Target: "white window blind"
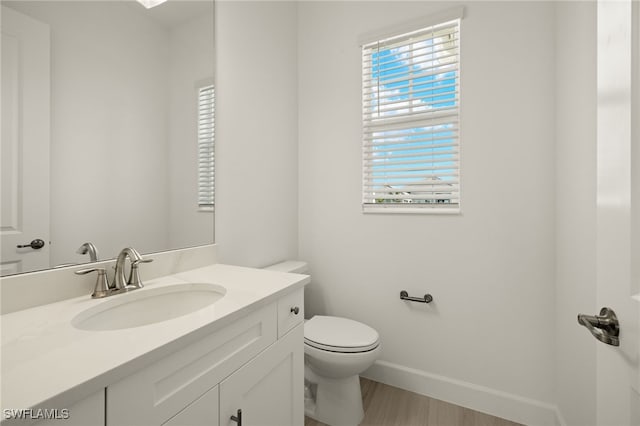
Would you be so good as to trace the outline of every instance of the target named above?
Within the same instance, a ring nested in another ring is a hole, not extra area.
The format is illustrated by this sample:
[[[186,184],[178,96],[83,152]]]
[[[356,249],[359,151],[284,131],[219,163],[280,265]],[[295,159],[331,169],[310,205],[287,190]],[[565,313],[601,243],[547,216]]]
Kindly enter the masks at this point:
[[[438,208],[459,209],[459,79],[459,18],[400,35],[362,45],[363,90],[363,211],[393,211],[428,212]]]
[[[198,206],[202,209],[213,209],[214,205],[215,185],[214,173],[215,171],[214,152],[214,112],[215,108],[214,103],[215,97],[213,84],[198,88]]]

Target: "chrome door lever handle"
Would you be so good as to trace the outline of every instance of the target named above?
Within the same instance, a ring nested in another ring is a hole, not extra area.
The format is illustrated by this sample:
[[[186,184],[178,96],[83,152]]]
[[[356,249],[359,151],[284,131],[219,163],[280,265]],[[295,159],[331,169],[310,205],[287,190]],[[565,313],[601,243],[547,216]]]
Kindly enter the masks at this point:
[[[594,316],[582,314],[578,314],[578,323],[586,327],[596,339],[606,344],[614,346],[619,346],[619,323],[617,317],[612,309],[603,306],[599,316]]]
[[[31,243],[18,245],[15,247],[20,248],[31,248],[35,250],[41,249],[45,246],[45,242],[41,239],[35,239],[30,242]]]

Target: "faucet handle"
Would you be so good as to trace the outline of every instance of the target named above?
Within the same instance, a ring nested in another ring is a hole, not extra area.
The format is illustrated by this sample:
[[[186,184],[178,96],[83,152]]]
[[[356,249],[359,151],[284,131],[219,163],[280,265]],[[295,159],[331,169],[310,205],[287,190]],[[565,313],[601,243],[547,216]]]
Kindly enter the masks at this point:
[[[92,272],[96,272],[98,273],[95,285],[94,290],[91,296],[93,298],[102,298],[108,296],[110,292],[105,268],[89,268],[75,271],[75,275],[84,275]]]
[[[153,261],[151,258],[147,259],[142,258],[131,263],[130,275],[126,285],[130,285],[136,288],[142,288],[143,286],[140,278],[138,266],[141,263],[149,263]]]

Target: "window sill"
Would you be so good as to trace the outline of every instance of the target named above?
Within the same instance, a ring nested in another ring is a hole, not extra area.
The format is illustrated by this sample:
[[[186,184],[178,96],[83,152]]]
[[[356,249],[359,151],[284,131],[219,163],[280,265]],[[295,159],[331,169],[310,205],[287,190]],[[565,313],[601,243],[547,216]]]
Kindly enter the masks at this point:
[[[363,213],[368,214],[410,214],[441,215],[461,215],[462,213],[459,206],[455,207],[418,206],[407,207],[401,206],[379,206],[363,205]]]

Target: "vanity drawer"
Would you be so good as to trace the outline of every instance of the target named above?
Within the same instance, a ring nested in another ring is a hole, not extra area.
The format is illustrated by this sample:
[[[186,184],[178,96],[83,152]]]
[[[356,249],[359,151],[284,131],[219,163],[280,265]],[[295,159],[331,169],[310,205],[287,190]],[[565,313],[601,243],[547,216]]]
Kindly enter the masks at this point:
[[[142,369],[107,388],[107,426],[124,425],[157,425],[162,424],[262,351],[277,340],[277,304],[273,303],[237,320],[231,324],[206,336],[200,340]]]
[[[280,298],[278,302],[278,338],[280,338],[304,320],[304,287],[291,293]]]

